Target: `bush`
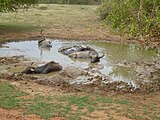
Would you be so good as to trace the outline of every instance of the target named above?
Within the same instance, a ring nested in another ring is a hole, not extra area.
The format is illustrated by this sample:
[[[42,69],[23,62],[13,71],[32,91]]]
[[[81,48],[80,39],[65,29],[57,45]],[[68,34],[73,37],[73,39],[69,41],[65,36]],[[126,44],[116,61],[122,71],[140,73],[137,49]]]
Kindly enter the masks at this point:
[[[160,0],[118,0],[108,0],[100,6],[98,10],[99,10],[100,15],[101,19],[105,20],[105,23],[109,24],[113,29],[122,33],[126,33],[134,37],[137,37],[142,36],[147,38],[148,37],[156,37],[160,36]]]
[[[100,17],[101,20],[105,20],[107,16],[108,16],[111,11],[111,8],[109,3],[105,2],[106,3],[102,3],[102,4],[98,9]]]
[[[33,5],[37,4],[38,0],[0,0],[0,12],[16,11],[20,8],[28,9],[28,7]]]

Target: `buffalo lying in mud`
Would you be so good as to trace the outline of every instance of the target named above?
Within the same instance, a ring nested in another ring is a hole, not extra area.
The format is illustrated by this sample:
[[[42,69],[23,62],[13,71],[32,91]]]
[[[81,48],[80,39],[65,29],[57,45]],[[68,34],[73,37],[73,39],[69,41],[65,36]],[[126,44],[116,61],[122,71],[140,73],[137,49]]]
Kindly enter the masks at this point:
[[[99,56],[99,55],[95,50],[90,47],[86,46],[88,47],[83,47],[79,45],[80,46],[76,45],[72,47],[61,47],[58,51],[66,55],[67,55],[72,58],[78,58],[87,59],[91,59],[91,63],[99,62],[100,60],[100,58],[104,57],[104,53],[102,56]]]
[[[53,61],[50,62],[42,66],[38,67],[34,67],[30,66],[25,69],[22,73],[29,74],[46,74],[51,72],[58,71],[62,70],[62,66],[60,64]]]
[[[45,37],[42,32],[42,29],[41,32],[41,38],[38,42],[38,46],[43,48],[44,47],[52,47],[51,41],[49,39],[45,38]]]
[[[63,47],[59,48],[58,52],[62,52],[60,53],[67,55],[71,54],[75,52],[86,51],[92,49],[89,47],[83,47],[79,45],[73,45],[75,46],[67,47]]]
[[[104,57],[104,52],[102,56],[98,56],[100,55],[94,50],[89,50],[91,51],[87,51],[75,52],[68,55],[68,56],[72,58],[78,58],[87,59],[91,59],[91,63],[99,62],[100,60],[100,58]]]

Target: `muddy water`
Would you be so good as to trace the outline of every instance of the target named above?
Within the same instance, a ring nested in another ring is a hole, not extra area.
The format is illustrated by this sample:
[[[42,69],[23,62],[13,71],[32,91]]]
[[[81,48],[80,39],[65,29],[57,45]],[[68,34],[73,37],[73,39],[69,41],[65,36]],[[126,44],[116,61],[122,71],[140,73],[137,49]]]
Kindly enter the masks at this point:
[[[125,45],[115,44],[107,42],[82,42],[53,40],[52,41],[52,45],[53,47],[49,49],[39,48],[37,44],[37,41],[29,41],[13,42],[7,43],[3,45],[4,47],[0,49],[0,57],[7,56],[14,56],[23,55],[27,58],[31,59],[31,60],[36,62],[38,61],[47,62],[53,60],[60,63],[64,68],[72,66],[80,68],[87,68],[92,66],[93,70],[97,70],[102,74],[108,76],[114,81],[123,81],[135,85],[135,73],[133,69],[128,67],[124,67],[123,65],[118,65],[124,62],[133,62],[140,61],[149,62],[153,60],[153,59],[156,55],[156,51],[152,50],[147,50],[143,48],[138,47],[134,45]],[[90,60],[84,60],[72,59],[58,52],[58,49],[63,46],[67,46],[78,45],[76,44],[83,45],[87,45],[95,49],[100,54],[105,53],[105,57],[101,59],[102,60],[98,63],[92,64],[91,65]],[[80,79],[77,79],[77,82],[84,82],[85,78],[81,77]]]

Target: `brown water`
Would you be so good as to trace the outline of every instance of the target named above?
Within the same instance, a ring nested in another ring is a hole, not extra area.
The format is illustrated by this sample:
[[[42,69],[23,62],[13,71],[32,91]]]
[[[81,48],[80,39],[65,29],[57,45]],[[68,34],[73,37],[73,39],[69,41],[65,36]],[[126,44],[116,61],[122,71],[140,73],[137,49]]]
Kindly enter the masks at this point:
[[[104,42],[85,42],[79,41],[81,42],[73,41],[68,41],[52,40],[52,48],[49,49],[39,48],[37,44],[37,41],[29,41],[11,42],[4,44],[5,47],[0,48],[0,57],[14,56],[23,55],[27,58],[28,58],[35,62],[38,61],[42,61],[47,62],[53,60],[56,62],[60,63],[63,67],[63,68],[72,66],[80,68],[87,68],[92,65],[93,69],[97,70],[102,74],[109,77],[114,81],[123,81],[128,83],[135,84],[135,73],[133,69],[117,65],[118,64],[124,61],[131,62],[141,61],[145,62],[149,62],[153,60],[153,59],[156,55],[156,51],[154,50],[149,50],[133,45],[122,45],[114,43]],[[86,60],[72,59],[58,52],[58,49],[63,46],[67,46],[78,45],[86,45],[91,47],[95,49],[99,54],[104,53],[105,53],[105,57],[101,59],[102,60],[98,63],[92,64],[91,65],[90,60]],[[80,83],[85,81],[85,80],[84,76],[80,78],[76,80],[78,81],[73,81]]]

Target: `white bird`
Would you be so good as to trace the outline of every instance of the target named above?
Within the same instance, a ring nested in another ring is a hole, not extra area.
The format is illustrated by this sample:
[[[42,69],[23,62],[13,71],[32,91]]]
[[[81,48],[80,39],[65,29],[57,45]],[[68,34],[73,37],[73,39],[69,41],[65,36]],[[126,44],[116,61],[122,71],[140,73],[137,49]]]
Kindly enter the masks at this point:
[[[52,47],[51,41],[48,39],[43,35],[43,31],[41,29],[41,38],[38,42],[38,45],[41,47]]]

